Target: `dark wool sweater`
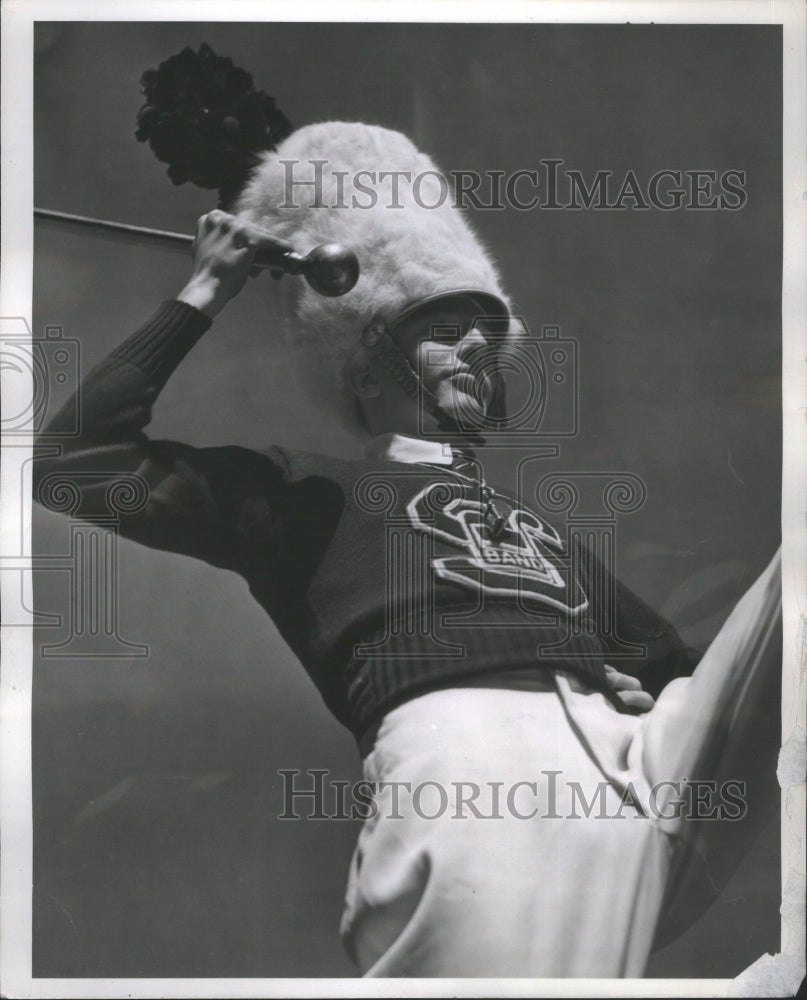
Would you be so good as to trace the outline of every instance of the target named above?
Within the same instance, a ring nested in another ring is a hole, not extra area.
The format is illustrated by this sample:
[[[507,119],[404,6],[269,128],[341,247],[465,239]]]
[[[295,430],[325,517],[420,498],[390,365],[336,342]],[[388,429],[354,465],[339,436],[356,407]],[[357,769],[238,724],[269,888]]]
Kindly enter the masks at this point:
[[[137,474],[147,488],[142,506],[119,517],[119,534],[148,546],[185,554],[241,574],[313,680],[332,712],[360,740],[391,707],[428,690],[485,681],[502,672],[564,670],[621,705],[607,681],[608,640],[599,603],[613,602],[615,635],[624,641],[646,645],[644,658],[613,662],[622,672],[641,673],[645,689],[655,694],[672,677],[690,673],[696,660],[671,626],[615,580],[586,552],[573,568],[560,535],[541,517],[498,490],[493,501],[504,525],[492,526],[488,496],[481,491],[478,466],[457,463],[452,467],[384,461],[350,461],[275,447],[260,451],[235,446],[198,448],[168,440],[151,440],[144,434],[155,400],[173,371],[211,322],[193,307],[176,301],[164,303],[151,320],[88,374],[81,387],[81,433],[74,437],[58,436],[77,405],[71,400],[51,421],[39,442],[60,445],[61,455],[36,459],[35,496],[47,506],[59,481],[72,480],[81,498],[73,516],[109,523],[108,492],[119,476]]]

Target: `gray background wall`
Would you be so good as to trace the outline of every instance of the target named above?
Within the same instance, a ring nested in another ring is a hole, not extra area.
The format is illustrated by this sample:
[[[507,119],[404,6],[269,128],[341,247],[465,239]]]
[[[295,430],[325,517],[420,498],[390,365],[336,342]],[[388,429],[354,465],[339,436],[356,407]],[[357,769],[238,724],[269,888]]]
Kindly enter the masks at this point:
[[[763,26],[295,25],[64,23],[37,27],[34,201],[41,206],[188,232],[215,198],[191,187],[174,188],[148,149],[133,140],[140,74],[185,46],[206,42],[253,73],[257,87],[273,94],[295,125],[330,119],[375,121],[406,132],[445,168],[514,171],[552,156],[585,173],[634,170],[641,179],[665,169],[747,170],[748,204],[737,212],[477,212],[472,220],[500,263],[509,291],[530,324],[555,323],[580,342],[582,433],[540,470],[627,470],[641,476],[649,488],[645,507],[619,521],[619,568],[629,585],[675,620],[689,641],[702,649],[778,543],[780,476],[780,30]],[[337,779],[358,776],[357,753],[239,578],[193,561],[120,543],[120,632],[127,640],[149,644],[147,659],[39,659],[35,665],[34,768],[35,850],[35,974],[50,976],[328,976],[353,974],[335,932],[356,825],[345,822],[283,822],[278,768],[329,768]],[[156,408],[153,433],[199,444],[285,444],[322,450],[339,444],[303,407],[273,337],[273,282],[252,281],[177,372]],[[38,224],[36,231],[34,329],[57,323],[80,343],[85,371],[183,285],[188,264],[181,256]],[[653,958],[649,975],[734,975],[764,951],[778,949],[778,829],[770,826],[722,898],[686,936]],[[68,574],[39,571],[35,595],[40,611],[67,613]],[[35,546],[38,552],[65,552],[69,542],[67,522],[36,509]],[[58,642],[67,627],[39,630],[39,642]],[[493,463],[508,477],[515,456]]]

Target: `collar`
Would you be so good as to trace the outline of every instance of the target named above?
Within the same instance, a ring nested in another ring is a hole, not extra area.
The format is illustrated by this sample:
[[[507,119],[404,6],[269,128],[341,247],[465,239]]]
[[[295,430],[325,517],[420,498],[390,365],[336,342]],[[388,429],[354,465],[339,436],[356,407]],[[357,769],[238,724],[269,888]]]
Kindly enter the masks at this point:
[[[386,433],[373,438],[365,445],[364,456],[368,459],[376,459],[409,464],[424,462],[441,465],[450,466],[454,460],[454,452],[449,444],[407,436],[395,433]]]

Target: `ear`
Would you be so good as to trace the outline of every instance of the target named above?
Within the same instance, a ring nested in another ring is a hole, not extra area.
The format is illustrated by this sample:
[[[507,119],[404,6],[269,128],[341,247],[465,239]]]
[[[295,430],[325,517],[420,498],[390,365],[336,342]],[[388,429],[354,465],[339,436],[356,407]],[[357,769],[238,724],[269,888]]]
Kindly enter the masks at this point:
[[[370,361],[365,351],[360,348],[348,360],[346,370],[348,381],[354,394],[361,399],[378,398],[381,394],[381,385],[372,372]]]

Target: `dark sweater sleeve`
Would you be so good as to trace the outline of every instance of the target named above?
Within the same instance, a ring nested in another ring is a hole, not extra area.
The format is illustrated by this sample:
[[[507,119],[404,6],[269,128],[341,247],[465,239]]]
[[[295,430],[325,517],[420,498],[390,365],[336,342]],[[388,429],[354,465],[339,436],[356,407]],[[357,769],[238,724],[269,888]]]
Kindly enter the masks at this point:
[[[644,690],[656,698],[668,683],[675,678],[691,675],[699,661],[701,654],[685,644],[674,624],[640,598],[604,565],[602,558],[586,548],[584,562],[587,568],[587,589],[594,605],[593,613],[598,633],[603,639],[605,662],[622,672],[638,677]],[[624,656],[625,643],[632,647],[635,655],[641,649],[642,655]]]
[[[149,546],[181,553],[235,570],[243,568],[245,508],[259,495],[264,508],[263,529],[267,536],[281,529],[277,523],[283,506],[284,472],[279,453],[275,456],[237,447],[198,448],[175,441],[151,440],[145,432],[155,402],[174,370],[212,323],[209,318],[184,302],[167,301],[148,322],[112,352],[84,378],[76,394],[53,417],[36,443],[33,486],[35,499],[45,507],[108,526],[116,526],[120,534]],[[79,413],[77,434],[74,414]]]
[[[653,609],[621,582],[616,583],[617,633],[622,640],[645,646],[645,656],[638,664],[638,676],[644,689],[655,698],[668,683],[675,678],[691,675],[700,660],[701,653],[685,644],[674,625]],[[625,661],[613,660],[614,667],[626,673],[635,673],[630,660]]]

